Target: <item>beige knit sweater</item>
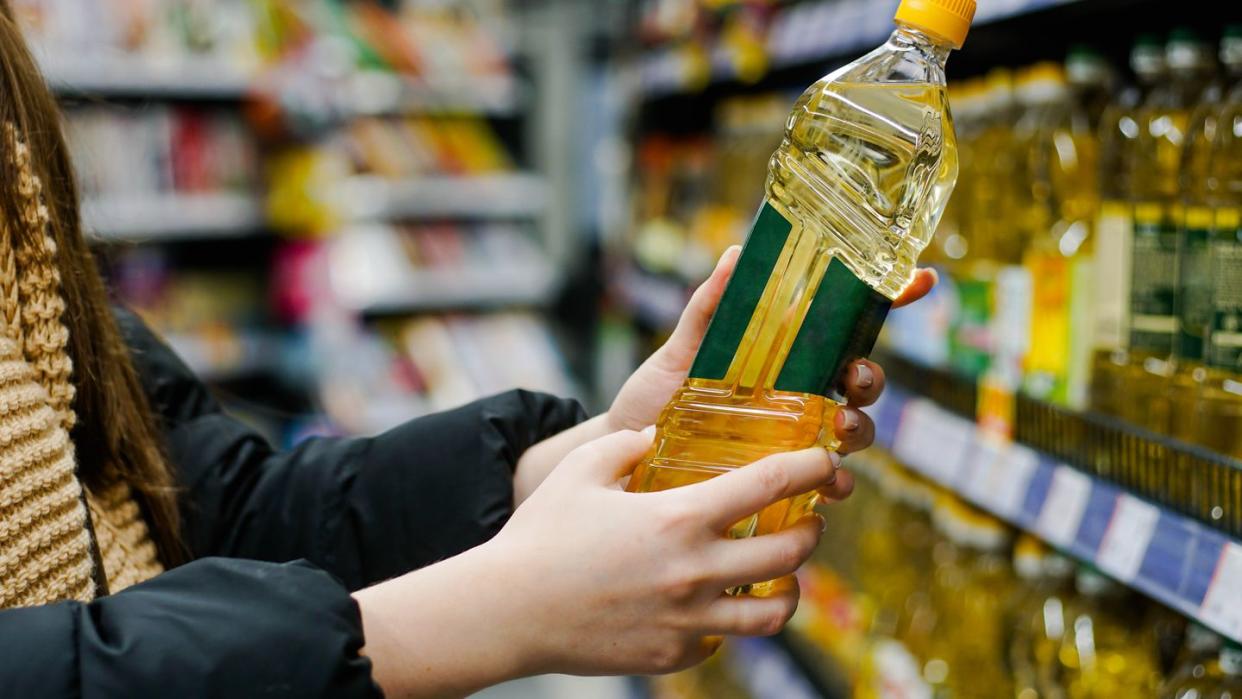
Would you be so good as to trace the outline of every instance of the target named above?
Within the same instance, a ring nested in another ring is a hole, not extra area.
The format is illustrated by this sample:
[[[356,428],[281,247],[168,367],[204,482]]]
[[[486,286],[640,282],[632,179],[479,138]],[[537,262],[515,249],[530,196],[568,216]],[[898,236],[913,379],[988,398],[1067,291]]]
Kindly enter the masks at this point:
[[[28,151],[13,126],[5,124],[2,133],[20,176],[16,186],[24,210],[20,221],[0,221],[0,609],[71,600],[88,601],[100,593],[95,583],[95,566],[101,564],[111,593],[163,572],[150,533],[129,487],[119,480],[95,492],[85,492],[76,474],[74,446],[68,434],[77,419],[73,411],[72,365],[67,350],[68,333],[61,319],[66,308],[61,294],[55,244],[48,230],[48,212],[42,201],[41,183],[31,172]]]

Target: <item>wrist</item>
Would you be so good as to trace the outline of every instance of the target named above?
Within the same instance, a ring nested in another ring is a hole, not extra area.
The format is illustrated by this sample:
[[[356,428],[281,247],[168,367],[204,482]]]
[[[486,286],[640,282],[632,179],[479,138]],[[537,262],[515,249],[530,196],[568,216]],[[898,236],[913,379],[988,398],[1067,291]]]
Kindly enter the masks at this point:
[[[363,619],[365,642],[363,653],[371,659],[374,677],[388,697],[465,696],[489,686],[532,673],[538,661],[535,652],[522,641],[530,622],[522,617],[526,600],[520,600],[506,588],[511,563],[500,558],[500,548],[485,544],[457,556],[355,593]]]

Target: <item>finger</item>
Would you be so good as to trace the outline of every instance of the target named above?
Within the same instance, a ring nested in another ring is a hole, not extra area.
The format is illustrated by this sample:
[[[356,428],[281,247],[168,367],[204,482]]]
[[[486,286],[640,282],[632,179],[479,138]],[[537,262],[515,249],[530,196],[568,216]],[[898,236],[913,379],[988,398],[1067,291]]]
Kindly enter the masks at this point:
[[[916,270],[913,278],[894,302],[892,307],[896,308],[910,304],[926,296],[938,282],[938,274],[934,268],[922,268]]]
[[[571,468],[557,468],[554,473],[565,472],[591,482],[606,484],[611,484],[631,473],[651,446],[654,434],[654,428],[640,432],[625,430],[615,432],[586,443],[574,449],[565,459],[565,464]]]
[[[740,246],[731,246],[722,255],[708,279],[695,290],[669,340],[662,348],[671,362],[689,365],[705,333],[709,322],[723,294],[726,285],[736,265],[741,250]]]
[[[837,410],[834,420],[834,433],[839,443],[837,450],[840,454],[844,455],[865,449],[873,443],[875,435],[875,426],[873,421],[869,416],[858,409],[846,406]]]
[[[851,472],[848,469],[842,468],[837,470],[835,479],[832,483],[822,486],[818,490],[819,494],[829,503],[843,501],[851,495],[854,489],[855,481]]]
[[[712,579],[724,589],[776,579],[793,573],[814,551],[824,530],[824,520],[818,515],[812,514],[790,527],[775,533],[739,539],[725,539],[714,543],[709,559],[713,566]]]
[[[780,631],[796,611],[799,598],[799,590],[795,579],[791,578],[782,581],[771,593],[764,596],[723,596],[713,601],[707,609],[703,623],[703,632],[713,634],[749,636],[771,636]]]
[[[724,531],[734,523],[759,511],[768,505],[784,498],[811,491],[827,482],[840,462],[840,456],[818,447],[775,454],[701,483],[670,491],[670,495],[685,498],[706,509],[709,523],[714,530]]]
[[[865,407],[876,402],[883,391],[886,383],[886,377],[883,368],[876,363],[866,359],[858,359],[853,362],[845,373],[844,384],[844,391],[848,404],[859,407]]]

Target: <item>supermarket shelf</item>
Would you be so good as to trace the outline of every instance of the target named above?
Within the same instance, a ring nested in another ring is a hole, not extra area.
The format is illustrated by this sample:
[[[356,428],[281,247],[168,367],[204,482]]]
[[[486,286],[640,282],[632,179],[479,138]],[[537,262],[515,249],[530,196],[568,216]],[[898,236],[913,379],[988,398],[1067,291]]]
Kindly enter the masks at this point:
[[[892,30],[892,17],[899,0],[823,0],[799,4],[781,12],[774,18],[767,39],[767,50],[774,70],[804,64],[827,62],[834,58],[872,48],[888,37]],[[688,73],[685,54],[671,49],[660,49],[643,58],[639,70],[644,95],[648,100],[685,91],[684,78]],[[990,3],[980,3],[973,25],[974,27],[1081,0],[998,0]],[[710,53],[712,83],[724,82],[738,78],[727,51],[718,45]]]
[[[513,116],[522,105],[523,86],[512,77],[507,75],[445,78],[441,77],[415,78],[381,71],[365,71],[354,75],[340,92],[337,110],[341,115],[366,116],[396,115],[425,113],[461,113],[492,116]]]
[[[261,230],[267,225],[261,199],[247,194],[221,194],[169,194],[136,196],[112,196],[85,200],[82,205],[83,226],[95,240],[109,241],[173,240],[190,238],[241,237]]]
[[[375,315],[453,310],[544,306],[549,302],[555,287],[552,277],[544,268],[496,270],[463,268],[421,271],[408,277],[404,283],[385,289],[346,291],[341,294],[343,302],[352,310],[366,314]]]
[[[272,333],[247,331],[239,334],[223,333],[217,336],[206,334],[167,334],[163,338],[199,378],[209,381],[225,381],[241,378],[275,370],[279,365],[284,344],[280,336]]]
[[[174,100],[239,100],[245,98],[252,85],[252,77],[239,68],[216,59],[187,57],[171,61],[139,54],[114,53],[101,55],[91,55],[80,50],[55,50],[46,47],[34,49],[49,84],[55,92],[63,96],[108,97],[129,97]]]
[[[1044,539],[1049,543],[1134,588],[1233,639],[1242,641],[1242,541],[1168,508],[1136,496],[1114,484],[1019,443],[999,443],[978,430],[973,421],[928,398],[910,394],[894,384],[878,404],[868,410],[876,422],[876,443],[890,450],[903,463],[1003,519]]]
[[[348,311],[374,315],[454,310],[545,306],[550,301],[559,281],[548,260],[533,242],[507,250],[503,259],[487,257],[438,266],[417,265],[413,263],[400,236],[387,225],[359,224],[341,231],[331,241],[327,249],[327,273],[332,295]]]
[[[356,176],[349,179],[338,189],[339,204],[347,219],[354,221],[406,220],[443,218],[504,219],[530,218],[542,214],[548,203],[547,184],[541,176],[527,173],[513,173],[475,176],[437,176],[403,180],[390,180],[373,176]]]

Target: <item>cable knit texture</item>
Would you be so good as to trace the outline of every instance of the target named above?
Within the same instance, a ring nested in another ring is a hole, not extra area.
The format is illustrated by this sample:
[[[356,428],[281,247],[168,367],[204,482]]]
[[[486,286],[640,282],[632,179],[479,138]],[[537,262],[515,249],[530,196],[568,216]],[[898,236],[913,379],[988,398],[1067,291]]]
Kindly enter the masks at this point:
[[[30,152],[11,124],[4,125],[3,137],[18,175],[16,186],[21,212],[19,221],[0,221],[0,608],[35,605],[64,600],[88,601],[96,595],[90,531],[81,483],[76,475],[74,448],[69,433],[76,421],[73,405],[72,364],[67,350],[68,332],[61,319],[65,311],[54,241],[49,231],[49,214],[43,202],[42,184],[30,169]],[[96,492],[86,494],[104,573],[113,592],[163,572],[147,525],[128,485],[118,479]]]

